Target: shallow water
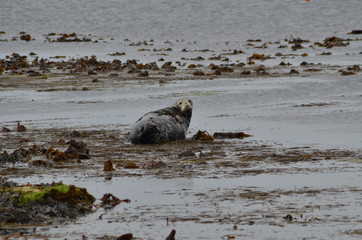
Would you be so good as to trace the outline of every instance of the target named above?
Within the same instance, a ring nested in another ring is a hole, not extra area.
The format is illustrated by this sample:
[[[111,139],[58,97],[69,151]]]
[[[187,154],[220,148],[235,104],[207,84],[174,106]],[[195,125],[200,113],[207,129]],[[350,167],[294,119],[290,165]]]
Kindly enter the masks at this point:
[[[360,134],[362,113],[362,82],[359,76],[349,76],[341,81],[339,76],[324,78],[263,78],[250,80],[230,79],[198,80],[188,80],[164,85],[154,84],[125,86],[117,89],[86,92],[62,91],[53,92],[21,91],[0,92],[0,107],[8,114],[0,116],[0,122],[10,122],[16,120],[25,120],[44,127],[51,125],[74,127],[110,126],[120,124],[130,127],[143,113],[170,105],[177,99],[181,97],[191,97],[194,102],[194,112],[189,131],[191,135],[201,129],[211,132],[222,131],[245,131],[254,135],[254,139],[264,141],[275,141],[286,146],[294,146],[315,145],[322,148],[349,148],[356,149],[361,147],[362,138]],[[301,104],[320,103],[333,103],[327,106],[297,107]]]
[[[166,0],[136,1],[124,0],[90,1],[86,0],[76,1],[71,0],[61,1],[50,0],[28,1],[15,0],[2,3],[0,14],[2,23],[1,30],[11,33],[25,31],[36,36],[53,32],[78,32],[86,34],[109,35],[124,39],[147,40],[151,39],[166,40],[183,39],[187,41],[201,40],[205,43],[245,40],[251,38],[265,38],[272,39],[294,35],[307,38],[311,38],[335,32],[343,32],[360,27],[362,7],[361,1],[357,0],[342,1],[334,0],[320,0],[307,2],[303,0],[290,0],[286,1],[270,0],[255,1],[247,0],[229,0],[221,2],[217,0],[182,0],[176,1]]]
[[[255,2],[250,0],[230,0],[221,2],[217,0],[191,0],[173,1],[169,0],[135,1],[125,1],[109,0],[100,2],[87,0],[77,1],[68,0],[64,1],[45,0],[35,1],[25,1],[16,0],[3,2],[0,11],[2,25],[0,31],[6,31],[6,35],[0,35],[0,39],[10,39],[18,36],[21,31],[27,32],[37,40],[29,42],[18,41],[0,42],[0,56],[5,56],[15,52],[22,54],[29,54],[32,50],[42,57],[57,56],[67,56],[80,57],[92,55],[100,56],[114,52],[128,50],[129,41],[125,43],[124,39],[129,39],[133,42],[155,39],[155,44],[170,40],[173,46],[177,42],[182,43],[182,49],[193,43],[201,49],[208,49],[225,43],[229,46],[240,47],[242,41],[249,39],[262,39],[266,41],[279,41],[292,36],[310,40],[314,42],[334,35],[343,36],[349,32],[360,27],[362,7],[362,2],[358,0],[341,1],[322,0],[306,2],[302,0],[276,1],[264,0]],[[55,33],[77,33],[95,40],[102,38],[98,44],[80,43],[75,44],[53,43],[44,43],[44,35]],[[133,56],[127,51],[127,56],[130,60]]]
[[[177,238],[188,239],[195,237],[199,239],[219,239],[229,234],[238,237],[246,237],[256,239],[267,239],[272,234],[273,238],[281,239],[289,238],[292,234],[298,238],[333,238],[351,230],[358,229],[358,223],[361,213],[360,209],[361,174],[360,170],[361,164],[346,162],[320,161],[307,163],[295,163],[288,167],[290,173],[276,174],[263,174],[226,177],[216,173],[209,175],[205,178],[183,178],[159,179],[152,177],[121,177],[118,172],[111,180],[93,176],[91,172],[75,178],[67,175],[52,176],[46,175],[16,179],[18,183],[62,181],[67,184],[74,184],[86,188],[99,199],[104,194],[110,192],[122,199],[130,199],[132,203],[122,203],[110,211],[100,210],[73,223],[60,227],[47,227],[38,229],[39,233],[44,231],[56,238],[77,237],[82,234],[88,237],[107,235],[119,235],[129,232],[133,232],[135,236],[144,239],[155,239],[164,238],[172,228],[179,230],[177,234]],[[282,218],[290,213],[295,219],[290,223]],[[309,168],[314,169],[314,174],[304,170]],[[345,172],[339,172],[338,168],[343,168]],[[350,239],[358,239],[358,237],[349,236]]]

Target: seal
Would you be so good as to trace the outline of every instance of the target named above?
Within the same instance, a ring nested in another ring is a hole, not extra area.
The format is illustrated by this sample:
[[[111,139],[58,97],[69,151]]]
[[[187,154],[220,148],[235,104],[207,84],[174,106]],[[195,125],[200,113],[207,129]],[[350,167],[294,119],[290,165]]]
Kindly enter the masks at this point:
[[[177,140],[181,140],[186,138],[186,133],[190,124],[192,114],[193,104],[191,99],[187,98],[182,98],[184,99],[177,100],[172,106],[154,111],[148,113],[142,116],[134,125],[131,131],[131,144],[151,144],[160,143]]]

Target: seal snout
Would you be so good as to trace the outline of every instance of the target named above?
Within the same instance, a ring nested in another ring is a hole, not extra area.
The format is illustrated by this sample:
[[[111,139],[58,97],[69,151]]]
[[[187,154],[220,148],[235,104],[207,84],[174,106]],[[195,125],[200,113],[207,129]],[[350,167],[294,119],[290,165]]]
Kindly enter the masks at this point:
[[[174,104],[178,107],[176,108],[179,108],[181,112],[186,112],[192,110],[193,106],[193,103],[191,99],[187,98],[184,98],[179,100]]]

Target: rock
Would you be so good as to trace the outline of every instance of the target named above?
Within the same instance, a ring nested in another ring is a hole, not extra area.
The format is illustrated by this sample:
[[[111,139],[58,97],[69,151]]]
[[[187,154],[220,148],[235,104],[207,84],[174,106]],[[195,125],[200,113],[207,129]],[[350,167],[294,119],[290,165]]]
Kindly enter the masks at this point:
[[[299,65],[302,66],[315,65],[313,63],[309,63],[304,61]]]
[[[349,33],[347,34],[362,34],[362,30],[353,30]]]
[[[332,53],[330,52],[323,52],[320,54],[318,55],[326,55],[324,56],[332,55]]]
[[[20,36],[20,40],[27,41],[31,41],[32,39],[31,35],[28,34],[24,34]]]
[[[294,45],[290,48],[294,51],[299,50],[299,49],[303,49],[304,47],[299,43],[298,43]]]
[[[289,214],[288,214],[282,218],[286,220],[289,221],[293,221],[293,217]]]
[[[126,233],[128,234],[124,234],[116,238],[116,240],[129,240],[133,239],[133,234],[131,233]]]
[[[193,75],[196,76],[205,76],[205,73],[204,72],[200,70],[195,70],[197,71],[193,72]]]
[[[212,69],[210,70],[216,70],[220,67],[212,63],[208,66]]]
[[[256,74],[259,75],[267,75],[270,73],[267,73],[265,67],[263,66],[259,66],[259,67],[255,69]]]
[[[357,74],[356,73],[351,71],[340,70],[342,76],[353,75]]]
[[[148,71],[143,71],[139,73],[139,76],[142,77],[148,77],[149,75]]]
[[[11,161],[10,160],[10,158],[8,153],[5,149],[3,152],[3,153],[0,154],[0,164],[3,165],[3,163]]]
[[[267,57],[263,54],[253,54],[251,57],[251,59],[261,60],[265,60],[266,58]]]
[[[160,67],[163,69],[168,69],[170,66],[171,68],[172,62],[166,62]]]
[[[139,168],[139,167],[136,162],[132,161],[128,161],[124,164],[124,168],[129,169],[135,169]]]
[[[70,145],[64,152],[65,155],[73,157],[73,159],[90,159],[89,150],[86,146],[88,146],[82,141],[80,141],[78,142],[72,139],[68,142]]]
[[[308,40],[304,40],[300,38],[293,38],[295,37],[291,38],[288,42],[290,44],[298,44],[311,42]]]
[[[193,153],[192,149],[188,149],[178,154],[179,157],[194,157],[196,156],[194,152]]]
[[[299,72],[297,70],[293,69],[291,69],[289,73],[290,74],[299,74]]]
[[[192,58],[189,60],[198,61],[202,61],[205,59],[203,57],[199,56],[198,57]]]
[[[213,72],[212,71],[211,75],[222,75],[221,71],[219,70],[217,70]]]
[[[358,65],[353,65],[352,67],[348,67],[347,70],[351,71],[355,71],[356,72],[360,71],[360,66]]]
[[[166,240],[175,240],[175,238],[176,230],[174,229],[172,229],[170,233],[166,238]]]
[[[151,160],[151,161],[144,165],[143,168],[148,169],[153,169],[166,168],[167,166],[167,164],[161,161],[157,161]]]
[[[2,127],[2,132],[13,132],[8,128],[6,127]]]
[[[51,183],[53,184],[25,185],[5,186],[1,183],[0,190],[0,207],[3,211],[0,211],[0,222],[11,223],[43,223],[49,223],[57,219],[62,219],[77,218],[77,217],[91,212],[95,198],[84,188],[79,188],[72,185],[67,185],[60,183]]]
[[[281,61],[279,65],[281,66],[285,66],[289,64],[287,64],[283,61],[282,62]]]
[[[340,38],[336,37],[332,36],[334,37],[331,37],[324,39],[324,43],[320,46],[328,48],[337,47],[344,47],[350,44],[348,42],[346,43],[342,42],[346,40],[344,40]]]
[[[5,150],[1,153],[0,154],[0,163],[1,165],[5,163],[11,163],[14,165],[18,162],[26,162],[31,159],[30,155],[28,153],[25,149],[19,148],[10,153],[10,154]]]
[[[220,72],[234,72],[234,69],[232,67],[228,67],[224,66],[225,67],[218,67],[216,70]]]
[[[106,195],[105,193],[101,199],[101,205],[106,208],[112,208],[121,203],[121,200],[117,197],[110,193],[107,193]]]
[[[250,75],[251,73],[251,71],[249,70],[245,70],[240,73],[243,75]]]
[[[134,69],[136,68],[131,67],[127,73],[131,74],[135,73],[139,73],[141,71]]]
[[[27,163],[31,166],[38,166],[47,167],[51,167],[53,166],[52,162],[47,161],[43,160],[31,160]]]
[[[82,133],[80,131],[74,130],[65,136],[70,137],[81,137],[82,135]]]
[[[114,52],[116,53],[108,54],[110,56],[121,56],[126,55],[125,52]]]

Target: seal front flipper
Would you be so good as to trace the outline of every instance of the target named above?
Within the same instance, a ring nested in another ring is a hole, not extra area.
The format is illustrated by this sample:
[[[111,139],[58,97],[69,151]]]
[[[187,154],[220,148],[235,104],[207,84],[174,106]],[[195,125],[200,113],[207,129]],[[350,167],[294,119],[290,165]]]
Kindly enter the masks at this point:
[[[184,119],[179,115],[175,115],[175,118],[179,124],[182,124],[184,121]]]

